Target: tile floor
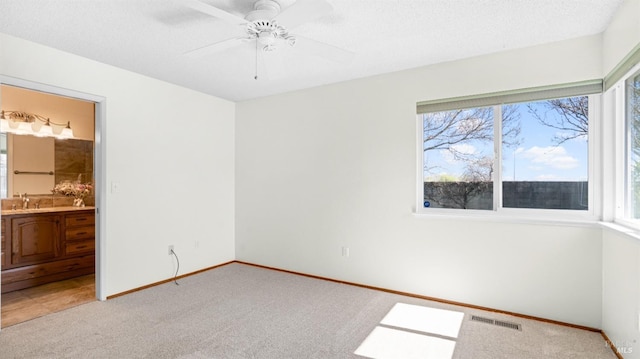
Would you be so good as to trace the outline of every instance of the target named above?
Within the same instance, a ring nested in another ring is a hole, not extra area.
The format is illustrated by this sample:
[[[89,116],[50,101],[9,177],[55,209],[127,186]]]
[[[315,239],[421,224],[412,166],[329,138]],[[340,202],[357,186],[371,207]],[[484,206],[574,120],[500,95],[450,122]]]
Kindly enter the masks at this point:
[[[1,326],[3,328],[35,318],[96,300],[95,293],[95,276],[92,274],[62,281],[46,284],[39,286],[2,294],[1,297]]]

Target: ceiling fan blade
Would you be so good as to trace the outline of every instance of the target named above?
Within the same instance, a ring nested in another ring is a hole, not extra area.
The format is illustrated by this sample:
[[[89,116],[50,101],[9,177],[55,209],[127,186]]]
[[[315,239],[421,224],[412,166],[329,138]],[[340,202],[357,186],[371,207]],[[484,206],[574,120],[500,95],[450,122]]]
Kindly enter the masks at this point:
[[[232,38],[211,44],[185,52],[184,55],[195,57],[203,57],[221,52],[229,49],[235,47],[239,46],[246,43],[251,38],[240,37]]]
[[[187,0],[187,6],[190,8],[203,13],[220,19],[232,24],[246,24],[248,21],[243,18],[230,13],[220,9],[197,0]]]
[[[325,43],[308,38],[297,35],[295,35],[296,39],[295,48],[308,53],[336,62],[346,64],[350,63],[355,56],[354,52],[347,50]]]
[[[284,26],[288,29],[294,28],[302,24],[313,20],[332,12],[333,8],[326,0],[298,0],[290,6],[284,9],[275,19],[280,25]]]

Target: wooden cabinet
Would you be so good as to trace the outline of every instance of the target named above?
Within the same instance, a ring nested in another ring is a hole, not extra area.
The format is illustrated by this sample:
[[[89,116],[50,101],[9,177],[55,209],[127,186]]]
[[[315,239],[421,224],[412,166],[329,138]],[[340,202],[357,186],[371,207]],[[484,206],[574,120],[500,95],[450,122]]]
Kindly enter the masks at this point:
[[[60,236],[60,216],[56,215],[36,215],[24,217],[10,218],[12,231],[11,236],[11,264],[16,265],[20,265],[33,264],[53,259],[59,256]]]
[[[2,280],[1,289],[3,293],[51,282],[87,274],[93,273],[95,269],[95,217],[93,209],[82,210],[62,211],[46,213],[16,214],[2,215]]]
[[[8,245],[6,244],[6,240],[7,236],[5,234],[6,227],[5,223],[6,219],[1,217],[0,221],[1,225],[1,233],[0,244],[1,248],[0,253],[0,257],[1,269],[5,268],[6,263],[8,263],[8,259],[6,258],[8,251]]]

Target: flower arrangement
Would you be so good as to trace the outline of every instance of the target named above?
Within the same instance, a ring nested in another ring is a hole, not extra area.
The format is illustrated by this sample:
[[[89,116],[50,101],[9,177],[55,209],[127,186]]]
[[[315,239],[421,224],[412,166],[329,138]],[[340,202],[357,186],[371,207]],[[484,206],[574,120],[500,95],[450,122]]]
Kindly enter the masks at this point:
[[[81,178],[81,173],[78,177],[77,181],[73,182],[66,180],[61,182],[56,185],[52,191],[53,194],[59,194],[67,196],[73,196],[77,200],[82,200],[89,194],[90,194],[93,187],[91,183],[82,183]]]

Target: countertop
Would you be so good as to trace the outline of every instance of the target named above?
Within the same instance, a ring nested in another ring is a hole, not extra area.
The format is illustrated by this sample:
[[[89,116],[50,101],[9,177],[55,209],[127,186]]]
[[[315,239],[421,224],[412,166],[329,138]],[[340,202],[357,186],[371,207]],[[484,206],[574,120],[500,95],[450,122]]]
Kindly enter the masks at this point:
[[[52,213],[59,212],[84,211],[82,210],[95,210],[95,207],[91,206],[82,207],[66,206],[61,207],[53,207],[34,209],[36,208],[31,208],[23,210],[24,209],[8,210],[2,210],[0,214],[3,216],[15,215],[32,214]]]

